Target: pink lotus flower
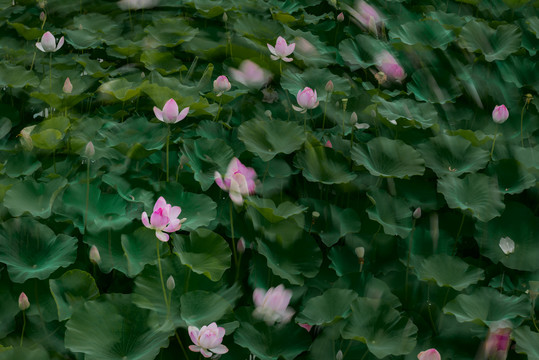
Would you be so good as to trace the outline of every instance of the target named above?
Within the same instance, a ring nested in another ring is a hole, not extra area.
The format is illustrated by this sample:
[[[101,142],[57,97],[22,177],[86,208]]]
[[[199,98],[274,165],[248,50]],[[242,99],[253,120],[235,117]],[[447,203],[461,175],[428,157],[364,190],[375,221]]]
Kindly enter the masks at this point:
[[[331,141],[329,140],[328,139],[324,146],[330,148],[332,148],[333,147]]]
[[[30,304],[27,295],[23,292],[21,292],[21,293],[18,300],[18,305],[20,309],[21,310],[23,311],[29,308]]]
[[[268,43],[267,46],[270,51],[272,55],[270,56],[272,60],[278,60],[280,59],[286,62],[290,62],[294,59],[286,57],[292,54],[295,48],[295,43],[288,45],[286,41],[283,37],[279,36],[274,47]]]
[[[342,12],[338,14],[337,17],[337,21],[341,22],[344,21],[344,16],[343,12]]]
[[[269,325],[272,325],[276,322],[284,323],[289,322],[294,313],[292,309],[288,307],[292,294],[291,290],[286,290],[282,284],[274,288],[270,288],[267,292],[262,289],[258,288],[253,292],[253,299],[256,307],[252,315],[263,320]]]
[[[40,51],[45,52],[55,52],[61,48],[63,46],[64,42],[64,37],[62,36],[57,45],[56,41],[52,33],[47,31],[41,38],[41,42],[36,42],[36,46]]]
[[[171,124],[176,123],[184,119],[187,115],[189,111],[189,107],[185,108],[180,112],[177,104],[175,100],[171,98],[171,99],[167,101],[162,110],[154,106],[153,110],[155,115],[157,119],[166,123]]]
[[[214,322],[207,326],[203,326],[200,330],[196,327],[192,326],[188,326],[188,332],[191,339],[194,344],[189,346],[189,349],[194,352],[200,352],[205,358],[209,358],[214,354],[224,354],[228,352],[228,348],[221,344],[226,330],[222,327],[217,327],[216,323]]]
[[[419,353],[417,357],[418,357],[419,360],[441,360],[441,357],[439,353],[436,349],[432,348],[427,350],[426,350]]]
[[[371,6],[364,1],[361,1],[357,7],[357,11],[358,15],[356,15],[357,20],[366,28],[375,33],[377,33],[377,28],[381,20],[381,19],[377,11]]]
[[[221,96],[226,91],[230,90],[231,86],[231,85],[227,77],[223,75],[221,75],[213,82],[214,90],[217,94],[217,96]]]
[[[390,78],[394,80],[400,81],[404,79],[406,75],[404,70],[390,53],[386,51],[383,51],[376,56],[376,62],[378,69],[384,73]]]
[[[146,212],[142,212],[142,221],[145,227],[156,230],[156,236],[160,241],[167,242],[169,239],[169,235],[163,232],[171,233],[177,231],[181,228],[181,224],[187,219],[178,219],[178,217],[181,212],[181,208],[178,206],[172,206],[166,203],[165,198],[161,197],[156,201],[153,210],[150,220]]]
[[[269,79],[269,75],[267,71],[263,69],[255,63],[249,60],[244,60],[240,65],[239,70],[231,68],[230,71],[232,77],[237,81],[248,87],[253,88],[259,89],[263,85],[267,83]]]
[[[307,330],[309,333],[310,331],[311,330],[313,326],[305,323],[299,323],[298,325],[303,328]]]
[[[229,196],[234,203],[238,205],[243,205],[243,196],[255,194],[255,185],[256,173],[253,168],[249,168],[242,164],[239,159],[233,158],[229,164],[224,178],[224,180],[219,172],[214,172],[215,183],[222,189],[229,192]]]
[[[504,123],[508,118],[509,114],[508,110],[505,105],[496,105],[492,113],[492,118],[495,123],[500,124]]]
[[[509,327],[501,327],[490,330],[486,341],[484,345],[485,359],[505,360],[509,349],[509,345],[511,341],[510,336],[512,329]],[[505,326],[507,324],[500,324],[501,326]]]
[[[67,77],[64,83],[63,88],[63,92],[67,94],[70,94],[72,92],[73,88],[73,87],[70,81],[69,77]]]
[[[299,107],[292,105],[293,109],[302,113],[304,113],[309,109],[313,109],[319,106],[319,102],[317,99],[317,93],[315,89],[314,92],[311,88],[305,87],[304,89],[299,91],[297,95],[297,100]]]

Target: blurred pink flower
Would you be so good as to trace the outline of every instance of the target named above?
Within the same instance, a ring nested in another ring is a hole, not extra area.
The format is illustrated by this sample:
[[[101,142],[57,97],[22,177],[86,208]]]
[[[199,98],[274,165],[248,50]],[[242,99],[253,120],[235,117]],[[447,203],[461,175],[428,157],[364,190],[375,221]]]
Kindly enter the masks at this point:
[[[377,28],[381,20],[381,19],[377,11],[371,6],[364,1],[360,1],[358,5],[356,5],[357,11],[356,17],[359,22],[366,28],[375,33],[377,33]]]
[[[216,184],[222,189],[229,192],[229,195],[232,201],[237,205],[243,205],[243,196],[255,193],[255,185],[256,173],[254,169],[247,167],[241,163],[239,159],[233,158],[229,164],[224,179],[219,172],[215,171],[214,176]]]
[[[305,87],[304,89],[299,91],[297,95],[297,100],[299,107],[292,105],[293,109],[302,113],[304,113],[309,109],[314,109],[319,105],[319,101],[317,99],[317,93],[315,89],[314,92],[311,88]]]
[[[441,357],[439,353],[436,349],[432,348],[427,350],[426,350],[419,353],[417,357],[418,357],[419,360],[441,360]]]
[[[272,55],[270,56],[272,60],[278,60],[280,59],[286,62],[290,62],[294,59],[286,57],[291,55],[295,48],[295,43],[288,45],[286,41],[283,37],[279,36],[274,47],[268,43],[267,46],[270,51]]]
[[[224,354],[228,352],[228,348],[221,344],[226,330],[222,327],[218,327],[215,322],[214,322],[207,326],[203,326],[200,330],[196,327],[192,326],[188,326],[188,331],[191,341],[195,344],[189,346],[189,349],[194,352],[200,352],[205,358],[209,358],[214,354]]]
[[[337,17],[337,21],[341,22],[344,21],[344,16],[343,12],[342,12],[338,14]]]
[[[223,75],[221,75],[213,82],[214,90],[217,94],[217,96],[221,96],[226,91],[230,90],[231,86],[231,85],[227,77]]]
[[[383,51],[376,56],[376,62],[378,69],[387,75],[391,79],[399,81],[403,80],[406,76],[404,70],[390,53],[386,51]]]
[[[324,146],[330,148],[332,148],[332,144],[330,140],[327,140],[327,141]]]
[[[150,8],[154,7],[158,4],[159,0],[121,0],[118,2],[118,6],[123,10],[134,10]]]
[[[484,345],[484,352],[485,359],[505,360],[509,349],[509,345],[511,341],[510,336],[512,329],[509,327],[504,327],[490,330],[486,341]]]
[[[330,80],[326,83],[325,88],[326,92],[333,92],[334,88],[334,85],[332,81]]]
[[[45,52],[55,52],[61,48],[63,46],[64,42],[64,37],[62,36],[56,45],[56,41],[52,33],[47,31],[48,32],[44,33],[41,39],[41,42],[36,42],[36,46],[40,51]]]
[[[303,328],[307,330],[309,333],[310,331],[311,330],[313,326],[308,324],[300,323],[298,325]]]
[[[255,289],[253,296],[254,303],[256,307],[252,315],[263,320],[270,326],[276,322],[284,323],[289,322],[294,313],[293,309],[289,308],[288,305],[292,296],[292,292],[290,290],[286,290],[282,284],[274,288],[270,288],[267,292],[260,288]]]
[[[508,110],[505,105],[496,105],[492,113],[492,118],[495,123],[500,124],[504,123],[508,118],[509,114]]]
[[[184,119],[187,115],[189,111],[189,107],[185,108],[180,112],[177,104],[175,100],[171,98],[167,101],[162,110],[154,106],[153,110],[155,115],[157,119],[166,123],[171,124],[176,123]]]
[[[185,218],[180,220],[178,217],[181,212],[181,208],[178,206],[172,206],[166,203],[165,198],[161,197],[156,201],[150,220],[146,212],[142,212],[142,221],[145,227],[156,230],[156,236],[160,241],[167,242],[169,239],[169,235],[163,232],[171,233],[177,231],[181,228],[181,224],[185,221]]]
[[[269,79],[269,75],[267,71],[263,69],[255,63],[249,60],[244,60],[240,65],[239,70],[231,68],[230,71],[232,77],[237,81],[248,87],[258,89],[262,86],[267,83]]]
[[[29,308],[30,304],[27,295],[23,292],[21,292],[21,293],[18,300],[18,305],[20,309],[21,310],[23,311]]]
[[[69,77],[67,77],[64,83],[63,88],[63,92],[67,94],[70,94],[72,92],[73,88],[73,87],[70,81]]]
[[[246,244],[244,239],[242,236],[238,241],[237,245],[237,249],[238,253],[242,254],[244,253],[246,248]]]

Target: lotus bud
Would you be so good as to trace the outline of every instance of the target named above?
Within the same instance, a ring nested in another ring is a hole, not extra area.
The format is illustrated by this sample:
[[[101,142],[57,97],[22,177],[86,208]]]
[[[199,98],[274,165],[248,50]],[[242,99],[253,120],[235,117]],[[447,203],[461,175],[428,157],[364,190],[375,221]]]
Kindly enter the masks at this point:
[[[246,248],[245,241],[243,237],[242,237],[238,240],[237,247],[237,251],[241,254],[243,254],[244,253]]]
[[[343,12],[342,12],[338,14],[337,17],[337,21],[341,22],[344,21],[344,16]]]
[[[266,110],[264,113],[271,121],[272,118],[272,112],[270,110]]]
[[[91,141],[87,143],[85,150],[85,155],[87,158],[91,158],[93,157],[95,153],[95,149],[93,144]]]
[[[330,93],[333,92],[334,88],[334,85],[332,81],[330,80],[326,83],[325,88],[326,92]]]
[[[101,261],[100,255],[99,251],[95,245],[92,245],[90,249],[89,256],[90,261],[94,264],[99,264]]]
[[[529,281],[529,287],[530,285],[529,294],[533,304],[534,301],[535,302],[536,299],[539,294],[539,281]]]
[[[170,291],[174,290],[175,286],[175,281],[173,276],[171,274],[166,281],[166,286],[169,291]]]
[[[332,144],[330,140],[328,140],[325,144],[324,146],[330,148],[332,148]]]
[[[46,16],[45,12],[42,11],[40,14],[40,21],[44,22],[46,20]]]
[[[495,123],[500,124],[504,123],[508,118],[509,114],[508,109],[504,106],[506,105],[498,105],[500,106],[495,106],[495,107],[492,113],[492,118]]]
[[[513,240],[509,237],[502,237],[499,242],[499,246],[505,255],[508,255],[514,252],[515,248],[515,244]]]
[[[342,350],[339,350],[336,355],[335,359],[338,360],[343,360],[343,354]]]
[[[228,21],[228,17],[226,13],[227,12],[224,12],[222,18],[223,21],[226,22]]]
[[[419,219],[421,216],[421,208],[419,207],[415,209],[413,213],[413,218],[415,219]]]
[[[375,78],[380,85],[384,84],[387,80],[387,76],[384,72],[380,71],[374,75],[375,77]]]
[[[358,120],[358,116],[357,116],[356,112],[353,112],[350,117],[350,120],[351,124],[356,124]]]
[[[63,92],[67,94],[71,94],[73,87],[70,81],[69,77],[67,77],[64,83],[63,88]]]
[[[30,304],[27,295],[23,292],[21,292],[21,293],[18,300],[18,305],[20,309],[20,310],[24,311],[29,308]]]
[[[364,262],[365,248],[363,247],[356,247],[355,250],[355,252],[359,259],[360,268],[360,272],[362,272],[362,270]]]

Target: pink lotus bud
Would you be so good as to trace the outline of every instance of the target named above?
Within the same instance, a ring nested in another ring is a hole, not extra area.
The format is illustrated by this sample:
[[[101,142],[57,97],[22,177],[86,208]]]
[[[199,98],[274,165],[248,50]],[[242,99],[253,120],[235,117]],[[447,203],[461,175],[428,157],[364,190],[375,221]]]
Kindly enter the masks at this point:
[[[275,47],[269,44],[267,46],[269,50],[272,55],[270,56],[272,60],[278,60],[280,59],[286,62],[290,62],[294,59],[286,57],[291,55],[295,48],[295,43],[288,45],[286,41],[283,37],[279,36],[276,42]]]
[[[188,326],[188,331],[190,338],[194,345],[190,345],[189,349],[194,352],[199,352],[206,358],[212,357],[213,353],[218,355],[227,353],[229,351],[226,346],[222,345],[222,341],[225,334],[225,329],[222,327],[218,327],[215,322],[214,322],[207,326],[204,326],[200,329],[193,326]]]
[[[227,77],[223,75],[221,75],[213,82],[214,90],[217,94],[217,96],[221,96],[226,91],[230,90],[231,86],[231,85]]]
[[[506,105],[496,105],[492,113],[492,118],[495,123],[500,124],[504,123],[508,118],[509,114],[508,109],[504,106]]]
[[[313,326],[308,324],[300,323],[301,324],[297,324],[301,327],[305,329],[309,332],[311,331],[309,330],[311,330]]]
[[[314,92],[311,88],[305,87],[304,89],[299,91],[297,95],[297,100],[299,107],[292,105],[293,109],[302,113],[305,113],[307,110],[317,108],[320,102],[317,99],[317,93],[315,89]]]
[[[344,21],[344,16],[343,12],[342,12],[338,14],[337,17],[337,21],[341,22]]]
[[[436,349],[432,348],[427,350],[426,350],[419,353],[417,357],[418,357],[419,360],[441,360],[441,357],[439,353]]]
[[[85,150],[85,155],[87,158],[91,158],[93,157],[95,153],[95,149],[93,144],[91,141],[87,143]]]
[[[90,249],[89,256],[90,261],[94,264],[99,264],[101,261],[100,255],[99,251],[95,245],[92,245]]]
[[[45,21],[46,17],[45,11],[44,13],[43,10],[40,14],[40,21],[43,21],[41,22]]]
[[[418,219],[421,217],[421,208],[419,207],[415,209],[413,213],[413,218]]]
[[[330,140],[329,140],[325,143],[325,147],[332,148],[332,144]]]
[[[380,71],[386,74],[390,78],[394,80],[399,81],[403,80],[406,76],[404,70],[390,53],[386,51],[383,51],[376,56],[376,65]]]
[[[245,241],[243,237],[241,237],[238,241],[237,246],[237,250],[240,254],[244,253],[246,248]]]
[[[166,281],[166,286],[169,291],[170,291],[174,290],[175,286],[175,281],[173,276],[171,274]]]
[[[21,293],[18,300],[18,305],[20,309],[21,310],[23,311],[29,308],[30,304],[27,295],[23,292],[21,292]]]
[[[334,88],[334,85],[332,81],[330,79],[326,84],[325,88],[326,92],[330,93],[333,92]]]
[[[73,88],[73,87],[70,81],[69,77],[67,77],[64,83],[63,88],[63,92],[69,94],[72,92]]]

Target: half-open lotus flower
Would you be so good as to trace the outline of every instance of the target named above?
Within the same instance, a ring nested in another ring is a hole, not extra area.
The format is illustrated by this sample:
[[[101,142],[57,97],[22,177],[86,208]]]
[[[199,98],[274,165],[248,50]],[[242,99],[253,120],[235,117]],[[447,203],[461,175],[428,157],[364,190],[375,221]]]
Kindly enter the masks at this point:
[[[268,289],[268,291],[258,288],[253,292],[253,299],[256,307],[253,313],[253,316],[263,319],[269,326],[277,322],[284,323],[289,322],[294,313],[293,309],[288,306],[292,296],[292,291],[286,290],[282,284],[276,287]]]
[[[297,95],[297,100],[299,107],[292,105],[293,109],[302,113],[305,113],[307,110],[317,108],[320,102],[317,99],[317,93],[315,89],[314,92],[311,88],[305,87],[304,89],[299,91]]]
[[[288,45],[286,41],[283,37],[279,36],[274,47],[268,43],[267,46],[272,55],[270,56],[272,60],[278,60],[280,59],[286,62],[290,62],[294,59],[286,57],[291,55],[295,48],[295,43]]]
[[[181,224],[187,219],[177,219],[181,212],[181,208],[178,206],[172,206],[166,203],[165,198],[161,197],[155,203],[150,219],[145,211],[142,214],[142,221],[145,227],[156,231],[156,237],[161,241],[166,242],[170,239],[168,233],[172,233],[181,229]]]
[[[187,115],[189,111],[189,107],[185,108],[180,112],[177,104],[175,100],[171,98],[167,101],[162,110],[154,106],[153,110],[156,117],[159,120],[169,124],[176,123],[184,119]]]
[[[229,192],[229,196],[234,203],[238,205],[243,205],[243,196],[254,194],[256,185],[255,180],[257,175],[254,169],[244,166],[239,159],[233,158],[228,167],[224,179],[219,172],[215,172],[214,175],[216,184],[222,189]]]
[[[380,16],[376,10],[371,6],[364,1],[361,1],[357,6],[357,11],[359,15],[357,18],[362,25],[366,28],[375,33],[377,33],[377,27],[381,22]]]
[[[419,360],[441,360],[441,356],[437,350],[433,348],[426,350],[419,353],[418,356],[417,356]]]
[[[378,69],[387,75],[390,79],[398,81],[402,80],[407,76],[404,70],[396,60],[388,51],[383,51],[376,56],[376,65]]]
[[[204,326],[200,329],[193,326],[188,326],[188,331],[191,341],[195,344],[189,346],[189,349],[194,352],[200,352],[205,358],[209,358],[214,354],[224,354],[228,352],[228,348],[224,345],[221,344],[226,330],[222,327],[218,327],[215,322],[214,322],[207,326]]]
[[[61,48],[63,46],[64,42],[64,37],[62,36],[58,42],[58,44],[56,44],[56,42],[55,38],[52,34],[52,33],[47,31],[41,38],[41,42],[36,42],[36,46],[40,51],[45,52],[55,52]]]

